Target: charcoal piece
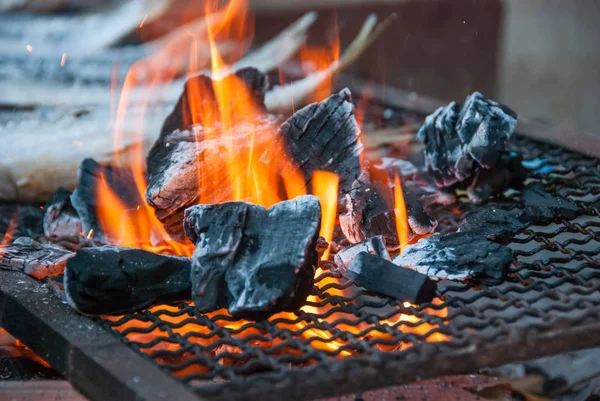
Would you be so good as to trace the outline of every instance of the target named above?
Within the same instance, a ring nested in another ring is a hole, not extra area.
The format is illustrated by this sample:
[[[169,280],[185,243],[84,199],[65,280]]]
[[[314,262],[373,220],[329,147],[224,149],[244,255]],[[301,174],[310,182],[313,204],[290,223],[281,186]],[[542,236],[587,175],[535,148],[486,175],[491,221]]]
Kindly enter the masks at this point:
[[[303,303],[312,290],[314,272],[318,262],[316,247],[320,227],[321,211],[318,198],[306,194],[291,200],[278,203],[268,209],[245,202],[227,202],[219,204],[199,205],[186,209],[184,224],[186,234],[197,246],[192,258],[192,294],[196,308],[203,313],[227,307],[231,314],[251,319],[261,319],[280,311],[296,311]]]
[[[408,187],[406,188],[402,187],[404,197],[404,201],[407,213],[409,226],[413,233],[420,235],[432,233],[438,224],[434,217],[429,214],[424,208],[418,196],[416,191],[412,190]]]
[[[496,207],[486,207],[477,210],[466,215],[459,228],[459,232],[475,232],[487,237],[489,239],[496,239],[502,237],[512,237],[526,226],[516,218],[516,213],[512,212]]]
[[[104,182],[105,186],[109,188],[115,196],[126,209],[134,211],[139,206],[144,204],[143,200],[139,194],[135,179],[131,170],[99,165],[94,159],[85,159],[80,163],[78,171],[79,183],[70,198],[71,204],[81,219],[83,235],[90,236],[101,243],[110,244],[115,242],[104,234],[97,215],[98,208],[117,208],[121,206],[103,201],[104,198],[99,196],[99,186]]]
[[[413,304],[419,304],[425,302],[429,302],[436,296],[437,284],[426,275],[410,269],[395,264],[387,260],[366,252],[360,252],[352,261],[348,267],[345,274],[347,278],[353,281],[358,285],[372,291],[400,300],[409,302]]]
[[[381,164],[373,167],[386,170],[389,177],[399,176],[405,194],[418,200],[424,209],[434,204],[449,205],[456,202],[455,190],[451,189],[438,187],[431,178],[409,161],[400,159],[386,157],[381,159]]]
[[[43,238],[43,221],[44,212],[39,205],[21,204],[0,204],[0,242],[6,244],[9,240],[4,240],[4,236],[8,232],[11,238],[15,238],[24,236],[33,238],[37,240]]]
[[[346,196],[346,211],[339,216],[340,227],[347,239],[352,243],[358,243],[371,237],[381,235],[388,246],[393,246],[398,245],[398,239],[396,231],[394,209],[394,203],[392,190],[384,184],[379,182],[376,182],[371,184],[365,185],[351,191]]]
[[[575,218],[580,212],[580,208],[574,203],[570,201],[553,195],[544,190],[542,184],[536,183],[529,186],[522,192],[519,204],[524,210],[524,215],[521,219],[537,223],[543,223],[551,221],[558,217],[562,218],[571,219]]]
[[[0,268],[8,270],[20,271],[37,279],[41,279],[62,274],[68,259],[74,256],[74,253],[52,244],[42,244],[28,237],[19,237],[12,244],[0,247]]]
[[[152,147],[147,157],[148,187],[145,195],[148,203],[155,209],[157,218],[165,225],[165,229],[174,239],[182,241],[186,239],[181,225],[185,209],[199,203],[217,203],[227,200],[233,199],[231,185],[224,180],[223,165],[218,163],[220,153],[227,152],[233,159],[232,150],[222,134],[219,112],[212,81],[208,76],[199,75],[189,78],[174,109],[164,122],[159,137]],[[253,100],[257,115],[252,117],[232,112],[232,127],[227,134],[234,137],[235,148],[233,152],[242,155],[248,153],[252,143],[257,149],[271,138],[266,134],[276,132],[275,118],[266,115],[263,103],[268,81],[264,75],[254,68],[246,68],[222,79],[227,80],[235,80],[247,90],[239,92],[249,93]],[[193,115],[188,103],[188,95],[198,91],[198,87],[203,97],[202,102],[215,107],[200,107],[204,115]],[[200,199],[200,181],[213,183],[212,187],[220,189],[208,199]],[[235,111],[236,104],[244,99],[235,92],[229,106]],[[210,127],[204,127],[194,122],[209,121],[216,122]],[[251,118],[257,121],[245,121]]]
[[[347,246],[335,254],[334,260],[338,267],[343,268],[341,269],[347,268],[354,258],[361,252],[366,252],[391,261],[391,259],[382,236],[374,236],[358,243]]]
[[[164,138],[165,147],[169,152],[164,159],[158,159],[159,151],[147,158],[150,171],[146,193],[146,200],[155,210],[156,215],[172,238],[181,241],[186,239],[182,224],[185,208],[201,203],[218,203],[234,199],[234,189],[223,172],[226,167],[222,157],[226,153],[232,159],[239,156],[240,160],[249,155],[251,145],[255,154],[260,154],[260,150],[267,149],[273,145],[270,141],[276,131],[275,117],[265,116],[252,123],[242,122],[236,124],[224,136],[221,127],[207,129],[197,126],[185,131],[176,130]],[[202,191],[200,187],[202,182],[210,183],[211,191]],[[231,148],[227,138],[228,134],[233,136],[235,147]],[[267,156],[263,155],[265,164],[270,163]]]
[[[315,248],[318,254],[320,260],[322,258],[324,254],[329,248],[329,243],[324,237],[320,236],[319,236],[317,240],[316,246]]]
[[[392,260],[395,264],[413,269],[428,276],[433,279],[443,279],[464,281],[473,280],[488,284],[497,284],[502,281],[512,260],[512,252],[510,248],[488,240],[482,235],[476,232],[463,231],[454,233],[434,235],[421,239],[417,243],[404,247],[402,253]]]
[[[82,236],[83,228],[81,219],[71,202],[71,192],[63,188],[59,188],[44,207],[45,213],[43,221],[44,235],[49,239],[64,238],[74,242],[78,242]]]
[[[315,171],[324,170],[336,173],[339,177],[339,191],[341,199],[354,188],[357,180],[361,182],[368,182],[368,173],[362,160],[363,146],[360,136],[360,129],[354,116],[354,107],[349,89],[344,89],[320,102],[311,104],[297,111],[285,122],[280,127],[280,132],[285,144],[288,154],[293,161],[296,167],[300,169],[306,181],[306,188],[310,189],[312,177]]]
[[[425,162],[437,185],[441,187],[448,187],[471,178],[479,168],[489,169],[495,166],[505,149],[505,143],[512,134],[515,128],[517,120],[517,114],[505,106],[486,98],[475,91],[472,95],[468,96],[462,109],[454,102],[437,110],[431,115],[427,117],[417,136],[425,145]]]
[[[129,313],[157,303],[171,302],[190,299],[191,295],[190,268],[191,264],[190,259],[183,257],[160,255],[138,249],[108,246],[80,249],[75,256],[67,262],[64,274],[64,284],[65,294],[69,305],[81,313],[89,315],[111,315]]]
[[[502,193],[508,189],[512,188],[517,189],[521,187],[528,174],[526,169],[522,164],[522,156],[514,154],[505,154],[493,169],[480,169],[476,174],[472,182],[467,188],[467,195],[472,202],[479,204],[491,197]]]

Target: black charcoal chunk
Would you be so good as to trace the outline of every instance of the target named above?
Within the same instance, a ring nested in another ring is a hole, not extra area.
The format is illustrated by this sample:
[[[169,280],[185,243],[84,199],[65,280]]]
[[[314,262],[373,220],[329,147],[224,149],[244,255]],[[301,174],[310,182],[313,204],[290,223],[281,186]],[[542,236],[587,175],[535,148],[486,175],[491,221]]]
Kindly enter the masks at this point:
[[[335,255],[334,260],[338,267],[342,268],[347,268],[354,258],[361,252],[366,252],[391,261],[391,259],[382,236],[374,236],[358,243],[347,246],[342,249]]]
[[[374,168],[384,168],[390,177],[399,176],[405,194],[410,197],[419,201],[424,209],[434,204],[449,205],[456,202],[455,190],[437,187],[431,178],[409,161],[399,159],[385,157],[381,159],[381,164]]]
[[[413,233],[420,235],[425,235],[434,231],[438,224],[434,217],[425,210],[416,192],[410,187],[406,188],[402,187],[405,207],[407,212],[409,226]]]
[[[51,240],[54,238],[62,238],[74,241],[78,241],[82,237],[83,229],[81,218],[71,203],[71,192],[63,188],[59,188],[48,201],[44,208],[45,212],[43,223],[44,231],[44,235]]]
[[[437,185],[443,187],[448,187],[473,177],[479,168],[491,169],[496,165],[504,151],[506,142],[514,131],[517,120],[517,114],[505,106],[486,98],[477,91],[466,98],[465,104],[461,108],[454,102],[437,110],[431,115],[427,117],[424,124],[418,132],[418,137],[425,145],[425,162]]]
[[[512,212],[496,207],[485,207],[477,210],[466,215],[459,228],[459,232],[476,232],[490,239],[495,239],[501,237],[512,237],[526,226],[516,218],[516,213]]]
[[[42,279],[63,274],[64,269],[68,259],[74,256],[74,253],[56,245],[52,244],[42,244],[28,237],[19,237],[12,244],[4,246],[0,246],[0,268],[7,270],[20,271],[37,279]]]
[[[312,177],[315,171],[324,170],[336,173],[339,177],[339,192],[341,197],[350,192],[356,180],[368,183],[368,173],[362,160],[363,146],[360,136],[360,130],[354,115],[354,107],[349,89],[344,89],[338,93],[331,96],[318,103],[311,104],[297,111],[285,122],[281,125],[280,129],[288,154],[296,166],[302,173],[306,182],[306,187],[310,190]]]
[[[580,208],[574,203],[568,200],[553,195],[544,190],[538,182],[529,186],[522,192],[519,204],[524,210],[524,215],[522,219],[537,223],[543,223],[551,221],[558,218],[574,219],[580,212]]]
[[[82,223],[83,235],[91,237],[99,242],[109,244],[114,243],[113,239],[107,238],[102,229],[97,212],[98,208],[119,208],[123,206],[128,210],[135,211],[138,206],[145,205],[140,195],[133,174],[132,170],[101,165],[92,159],[84,159],[79,166],[78,172],[79,184],[70,197],[71,204],[79,216]],[[100,185],[105,185],[119,201],[121,205],[116,205],[111,202],[106,202],[99,194]]]
[[[409,302],[413,304],[419,304],[425,302],[429,302],[436,296],[437,284],[427,276],[418,272],[395,264],[387,260],[366,252],[361,252],[353,259],[345,273],[346,277],[365,289],[400,300]]]
[[[184,226],[186,234],[197,247],[192,257],[192,294],[195,306],[200,312],[207,312],[226,307],[231,314],[251,319],[262,319],[280,311],[295,311],[300,308],[312,290],[314,271],[318,263],[316,247],[320,228],[321,210],[318,198],[308,195],[298,197],[293,200],[278,203],[268,209],[261,206],[243,202],[227,202],[219,204],[199,205],[188,208],[185,212]]]
[[[276,132],[275,118],[267,116],[264,105],[264,97],[268,84],[267,77],[254,68],[246,68],[222,79],[236,81],[235,85],[242,84],[246,90],[233,92],[230,104],[232,121],[228,135],[223,135],[220,120],[219,109],[211,78],[203,75],[196,76],[189,78],[174,109],[164,122],[159,137],[147,156],[148,186],[145,196],[148,203],[155,209],[157,218],[163,223],[167,232],[175,239],[181,241],[186,240],[181,223],[185,209],[199,203],[218,203],[233,198],[231,185],[223,172],[224,164],[218,163],[220,154],[228,153],[231,158],[249,153],[251,144],[255,145],[256,153],[264,141],[269,139],[265,131]],[[200,107],[203,115],[192,115],[193,109],[189,107],[188,95],[194,91],[201,87],[202,100],[208,107]],[[236,103],[249,100],[241,95],[250,93],[258,115],[249,116],[235,112]],[[200,199],[200,182],[210,182],[212,187],[217,189],[210,199]],[[215,121],[211,127],[203,127],[198,123],[203,121]],[[233,140],[235,149],[231,149],[231,144],[223,138],[233,136]]]
[[[467,194],[471,202],[479,204],[491,197],[501,194],[509,188],[519,189],[527,177],[527,171],[522,164],[522,157],[515,154],[504,154],[496,166],[492,169],[480,169],[476,174],[472,182],[467,189]]]
[[[512,252],[510,248],[490,241],[478,232],[464,231],[454,233],[434,235],[421,239],[417,243],[404,247],[403,252],[393,260],[395,264],[413,269],[428,276],[433,279],[443,279],[464,281],[473,280],[488,284],[499,284],[507,274],[508,267],[512,261]]]
[[[4,239],[5,234],[8,232],[11,238],[15,238],[24,236],[36,239],[40,239],[44,236],[43,229],[43,220],[44,212],[39,205],[25,204],[0,204],[0,242],[7,244],[9,239]]]
[[[156,254],[138,249],[108,246],[80,249],[75,256],[67,262],[64,274],[64,284],[65,294],[69,305],[81,313],[89,315],[111,315],[129,313],[155,304],[191,299],[190,269],[191,263],[189,258]]]
[[[371,237],[381,235],[388,246],[399,244],[396,231],[393,194],[391,188],[380,182],[374,183],[365,185],[351,191],[346,196],[346,211],[339,216],[340,227],[347,239],[352,243],[358,243]]]

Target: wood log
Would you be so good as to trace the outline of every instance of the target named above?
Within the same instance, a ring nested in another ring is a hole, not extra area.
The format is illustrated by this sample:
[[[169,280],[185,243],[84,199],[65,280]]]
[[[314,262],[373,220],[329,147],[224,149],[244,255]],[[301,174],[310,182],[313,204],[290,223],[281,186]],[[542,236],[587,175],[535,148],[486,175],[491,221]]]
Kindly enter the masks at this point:
[[[184,223],[186,234],[197,246],[192,258],[192,293],[195,307],[201,312],[207,312],[226,307],[234,315],[252,319],[261,319],[280,311],[296,311],[303,303],[312,290],[314,272],[318,262],[316,247],[320,226],[321,212],[319,200],[314,196],[307,195],[275,204],[269,209],[243,202],[228,202],[219,204],[194,206],[186,210]]]
[[[512,252],[510,248],[487,240],[480,232],[463,231],[454,233],[434,235],[420,239],[417,243],[405,246],[401,254],[392,260],[394,264],[410,268],[427,275],[431,278],[437,280],[443,279],[463,281],[470,280],[478,281],[487,284],[499,284],[505,277],[509,266],[512,261]]]
[[[82,314],[93,315],[115,315],[133,312],[156,303],[163,303],[191,299],[190,262],[188,258],[156,254],[138,249],[108,246],[80,249],[75,256],[68,261],[64,273],[64,286],[66,298],[70,306]]]
[[[435,296],[437,286],[435,282],[430,279],[425,275],[413,270],[396,265],[390,261],[371,254],[367,252],[360,252],[353,260],[348,267],[345,274],[347,278],[353,281],[358,285],[372,291],[400,300],[409,302],[413,304],[418,304],[431,301]]]
[[[524,209],[524,213],[523,220],[538,223],[545,223],[553,220],[557,218],[565,218],[570,220],[575,218],[581,213],[581,209],[573,202],[553,195],[544,190],[542,185],[538,183],[534,183],[526,188],[522,193],[519,202],[519,206]]]
[[[285,122],[281,126],[279,130],[289,156],[305,178],[307,189],[311,188],[311,182],[314,172],[318,170],[324,170],[336,173],[339,177],[339,193],[342,199],[351,191],[356,181],[368,182],[368,172],[362,156],[363,146],[360,137],[360,130],[354,116],[354,107],[349,89],[345,89],[318,103],[314,103],[297,111]]]
[[[12,244],[0,247],[0,268],[8,270],[20,271],[37,279],[44,279],[48,277],[57,276],[63,273],[67,260],[74,256],[74,253],[68,251],[63,248],[53,244],[42,244],[27,237],[19,237]]]
[[[417,136],[425,145],[425,162],[437,185],[443,187],[448,187],[471,178],[476,172],[479,167],[489,169],[495,166],[499,160],[505,148],[505,142],[513,134],[517,121],[517,114],[505,106],[486,98],[476,91],[472,95],[468,96],[462,108],[455,102],[438,109],[426,119]]]
[[[334,259],[335,262],[340,269],[346,269],[355,257],[362,252],[366,252],[391,261],[391,259],[382,236],[375,236],[355,244],[350,245],[345,247],[335,254]]]

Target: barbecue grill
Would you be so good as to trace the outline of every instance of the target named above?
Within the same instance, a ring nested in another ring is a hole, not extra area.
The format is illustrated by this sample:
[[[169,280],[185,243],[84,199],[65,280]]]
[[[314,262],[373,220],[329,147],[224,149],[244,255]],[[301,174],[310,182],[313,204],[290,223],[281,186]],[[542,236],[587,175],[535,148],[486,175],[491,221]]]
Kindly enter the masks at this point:
[[[306,400],[375,388],[443,375],[474,372],[481,368],[588,347],[600,346],[600,172],[598,159],[533,137],[545,136],[539,126],[523,124],[509,142],[508,149],[522,155],[531,180],[539,181],[547,192],[577,202],[581,212],[573,219],[558,218],[544,225],[529,225],[505,242],[515,253],[507,281],[499,286],[475,286],[448,281],[440,284],[436,301],[416,306],[369,293],[326,269],[316,280],[312,300],[306,304],[316,312],[297,311],[288,318],[277,317],[261,322],[242,321],[219,312],[204,316],[187,303],[158,307],[109,319],[90,319],[77,314],[38,283],[19,274],[0,271],[0,324],[62,373],[89,398],[96,400],[127,399],[179,399],[236,400],[278,398]],[[422,119],[438,103],[387,88],[384,103],[373,102],[366,110],[365,123],[377,127]],[[477,207],[461,196],[455,207],[435,207],[433,211],[440,224],[438,231],[455,231],[466,213]],[[511,191],[491,202],[512,210],[517,209],[518,191]],[[566,143],[567,147],[593,152],[600,147],[591,140]],[[392,109],[395,118],[381,118],[384,108]],[[558,135],[549,140],[562,141]]]

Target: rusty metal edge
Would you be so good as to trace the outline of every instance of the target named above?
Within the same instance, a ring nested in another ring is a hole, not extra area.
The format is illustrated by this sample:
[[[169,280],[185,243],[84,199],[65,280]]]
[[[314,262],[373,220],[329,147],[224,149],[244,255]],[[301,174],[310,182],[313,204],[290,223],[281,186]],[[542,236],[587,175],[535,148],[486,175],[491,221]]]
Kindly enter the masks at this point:
[[[339,87],[347,87],[356,95],[367,92],[371,98],[376,99],[388,106],[406,109],[426,116],[432,113],[438,108],[448,103],[434,98],[425,96],[388,86],[367,82],[342,74],[337,81]],[[560,146],[585,155],[600,158],[600,138],[586,132],[570,129],[565,129],[539,122],[519,116],[516,132],[527,137]],[[462,99],[455,99],[461,102]]]
[[[0,326],[35,352],[61,373],[85,396],[94,401],[134,400],[143,401],[164,401],[168,400],[189,401],[198,401],[203,400],[181,382],[162,371],[141,355],[121,342],[113,335],[90,319],[77,313],[65,304],[55,295],[51,293],[38,282],[21,273],[0,270]]]

